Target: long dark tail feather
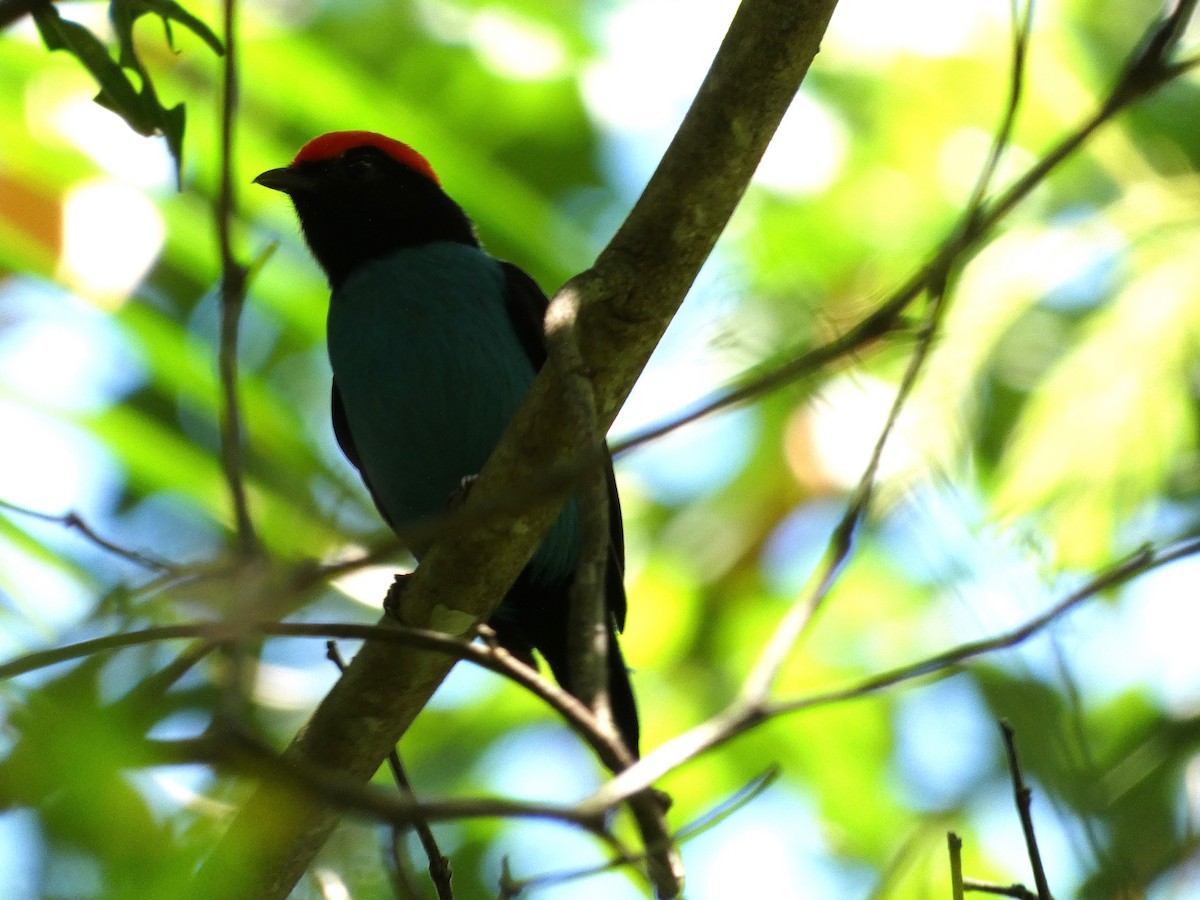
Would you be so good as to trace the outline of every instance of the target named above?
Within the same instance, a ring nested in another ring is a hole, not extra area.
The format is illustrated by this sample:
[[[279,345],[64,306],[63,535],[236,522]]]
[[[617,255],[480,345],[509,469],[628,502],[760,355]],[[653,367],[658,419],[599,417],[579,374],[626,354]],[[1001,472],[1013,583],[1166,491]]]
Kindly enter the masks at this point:
[[[636,705],[628,672],[616,638],[615,631],[610,624],[608,647],[608,686],[609,700],[615,724],[623,740],[635,757],[639,755],[639,743],[640,729]],[[570,683],[570,661],[566,646],[566,636],[564,632],[547,641],[539,641],[535,647],[547,663],[557,681],[569,692],[577,696]]]
[[[527,663],[533,664],[532,650],[536,649],[547,663],[555,679],[570,693],[575,694],[570,683],[571,668],[568,650],[568,602],[564,590],[540,591],[528,584],[523,574],[489,624],[495,632],[500,645]],[[625,743],[635,757],[639,755],[639,723],[636,704],[629,676],[616,636],[615,623],[610,622],[608,632],[608,691],[614,722]]]
[[[615,724],[626,745],[635,757],[639,756],[640,727],[637,709],[628,670],[622,655],[613,627],[609,626],[608,658],[609,678],[608,688],[609,700]]]

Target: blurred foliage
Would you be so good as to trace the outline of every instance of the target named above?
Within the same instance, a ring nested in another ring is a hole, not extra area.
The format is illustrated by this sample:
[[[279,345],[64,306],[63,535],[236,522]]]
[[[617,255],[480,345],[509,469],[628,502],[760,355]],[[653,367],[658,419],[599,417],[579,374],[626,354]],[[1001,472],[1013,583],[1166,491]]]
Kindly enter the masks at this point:
[[[217,118],[221,64],[214,3],[97,4],[44,8],[38,24],[50,48],[73,33],[89,50],[95,81],[68,54],[48,53],[28,19],[0,37],[0,500],[48,513],[76,510],[102,536],[171,563],[151,572],[61,526],[0,506],[0,646],[4,656],[147,625],[243,613],[373,622],[389,570],[364,572],[283,602],[271,567],[247,571],[234,563],[231,513],[218,459]],[[1194,534],[1198,521],[1197,352],[1200,350],[1200,84],[1193,73],[1111,122],[1021,205],[961,274],[934,355],[885,455],[881,493],[850,564],[779,687],[794,698],[1004,630],[1042,610],[1087,575],[1147,542]],[[732,4],[689,0],[418,0],[244,4],[234,175],[240,202],[235,241],[244,260],[279,243],[252,280],[240,350],[251,514],[274,564],[346,558],[385,535],[353,471],[340,459],[327,422],[324,285],[277,196],[247,186],[317,133],[363,127],[402,137],[429,157],[486,242],[552,288],[588,264],[632,201],[700,76],[688,60],[712,53]],[[1035,801],[1035,815],[1056,896],[1195,897],[1199,668],[1194,603],[1196,564],[1187,559],[1096,600],[1020,648],[884,694],[774,720],[664,778],[677,828],[708,811],[777,762],[781,781],[684,848],[690,895],[946,897],[945,829],[964,836],[968,876],[1030,883],[995,718],[1015,726]],[[845,0],[800,99],[619,429],[663,420],[740,372],[770,366],[843,331],[924,260],[956,219],[1003,110],[1010,47],[1004,3],[927,0],[917,5]],[[729,415],[628,454],[619,466],[630,551],[628,657],[635,669],[648,749],[718,712],[734,696],[781,614],[803,588],[864,464],[913,344],[903,333]],[[230,669],[224,657],[161,678],[184,648],[177,643],[104,654],[4,683],[0,894],[13,897],[168,897],[210,846],[245,787],[198,766],[165,766],[160,742],[199,735],[226,702]],[[603,776],[573,739],[529,696],[461,666],[413,727],[402,746],[421,795],[584,796]],[[1150,0],[1039,3],[1015,143],[1001,169],[1004,184],[1080,122],[1159,10]],[[599,846],[558,824],[463,822],[437,826],[460,897],[494,896],[503,856],[518,877],[561,871],[603,859]],[[318,641],[274,640],[262,645],[245,715],[282,747],[335,677]],[[353,897],[390,897],[381,828],[349,821],[325,849],[297,897],[315,896],[340,880]],[[535,895],[637,897],[636,879],[621,873],[568,883]],[[141,138],[91,101],[99,81],[103,101],[140,132],[160,130],[179,157],[183,191],[163,141]],[[167,39],[133,23],[141,11],[185,26]]]

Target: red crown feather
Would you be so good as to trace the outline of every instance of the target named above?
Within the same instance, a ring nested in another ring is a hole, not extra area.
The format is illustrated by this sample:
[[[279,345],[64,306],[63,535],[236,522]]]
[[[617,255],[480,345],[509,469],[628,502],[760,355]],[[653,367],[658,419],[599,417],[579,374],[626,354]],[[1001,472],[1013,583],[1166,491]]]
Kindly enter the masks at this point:
[[[334,159],[355,148],[369,146],[380,150],[404,165],[426,176],[440,186],[440,180],[427,160],[409,145],[378,133],[366,131],[342,131],[321,135],[304,145],[293,160],[291,165]]]

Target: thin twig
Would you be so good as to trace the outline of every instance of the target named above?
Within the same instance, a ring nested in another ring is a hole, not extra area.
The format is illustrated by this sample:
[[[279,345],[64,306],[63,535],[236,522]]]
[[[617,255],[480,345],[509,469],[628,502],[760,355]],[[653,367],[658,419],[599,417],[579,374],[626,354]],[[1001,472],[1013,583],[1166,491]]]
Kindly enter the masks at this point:
[[[1017,0],[1010,0],[1010,14],[1012,35],[1009,71],[1009,92],[1000,124],[995,133],[987,159],[977,178],[976,183],[966,207],[969,217],[976,215],[982,208],[1001,161],[1009,145],[1022,99],[1028,51],[1034,11],[1034,0],[1027,0],[1022,13]]]
[[[614,723],[609,693],[609,637],[612,626],[606,591],[612,543],[610,528],[609,473],[604,466],[593,465],[585,472],[579,498],[582,536],[579,562],[571,585],[568,641],[571,691],[591,710],[596,724],[620,745],[625,742]],[[577,326],[580,295],[569,286],[556,295],[545,316],[545,333],[552,360],[561,370],[570,426],[581,438],[587,454],[606,458],[595,395],[579,348]],[[681,881],[683,868],[665,819],[665,808],[649,789],[631,800],[631,811],[642,836],[649,876],[660,892],[670,895]]]
[[[901,683],[947,671],[971,659],[1020,644],[1083,602],[1157,568],[1200,552],[1200,536],[1170,544],[1161,550],[1144,548],[1095,577],[1051,607],[1017,627],[989,638],[965,643],[927,658],[868,677],[850,686],[768,704],[735,703],[708,720],[662,745],[601,787],[587,802],[599,808],[611,808],[624,798],[653,784],[668,773],[705,752],[723,744],[765,720],[781,715],[866,697]]]
[[[201,639],[216,644],[226,644],[247,637],[298,637],[376,641],[405,644],[467,660],[516,682],[544,700],[573,727],[583,732],[596,732],[591,714],[578,700],[500,648],[471,642],[439,632],[405,627],[386,619],[378,625],[348,623],[206,622],[158,626],[100,637],[25,654],[0,665],[0,681],[68,661],[140,645],[180,639]],[[596,751],[605,764],[616,771],[625,768],[632,760],[623,746],[601,741]]]
[[[114,634],[24,654],[0,665],[0,681],[61,663],[127,647],[178,639],[208,638],[214,630],[209,623],[196,624],[156,626],[131,632]]]
[[[684,825],[676,832],[675,839],[681,843],[692,839],[715,827],[759,797],[777,781],[782,771],[778,765],[773,765],[729,797],[695,819]]]
[[[412,827],[418,835],[428,861],[428,870],[439,900],[453,900],[453,891],[451,885],[452,872],[449,860],[441,851],[427,820],[418,818]],[[388,757],[389,767],[402,796],[415,800],[416,795],[402,762],[397,748],[393,748]],[[333,639],[326,642],[327,656],[340,672],[345,672],[346,665]],[[398,869],[404,872],[404,867],[397,857],[402,832],[394,830],[391,839],[393,858]]]
[[[961,854],[962,846],[962,840],[955,832],[949,831],[947,837],[950,865],[952,893],[952,900],[964,900],[964,891]]]
[[[1038,900],[1037,895],[1021,884],[1001,885],[974,879],[963,879],[963,886],[966,891],[1009,897],[1018,900]]]
[[[1028,44],[1032,20],[1032,0],[1027,5],[1025,15],[1021,17],[1013,0],[1013,35],[1009,91],[1001,121],[956,230],[963,237],[956,252],[948,256],[943,266],[930,270],[924,287],[930,301],[913,351],[883,427],[845,513],[832,533],[815,586],[805,602],[795,604],[785,616],[760,655],[743,688],[743,698],[750,703],[764,703],[776,678],[833,587],[852,551],[854,537],[868,510],[874,493],[879,466],[885,448],[928,360],[948,304],[949,283],[971,245],[969,236],[975,234],[991,183],[1010,141],[1021,101]]]
[[[403,837],[408,832],[396,826],[388,828],[388,846],[383,854],[384,862],[395,896],[401,900],[421,900],[422,895],[415,884],[410,870],[412,862],[403,843]]]
[[[235,259],[232,244],[232,225],[236,212],[236,196],[232,172],[238,87],[236,17],[236,0],[224,0],[223,6],[225,51],[223,70],[222,100],[220,110],[220,163],[219,190],[215,213],[221,265],[220,298],[220,333],[218,363],[221,386],[221,461],[234,513],[238,550],[247,556],[257,548],[257,540],[247,503],[243,473],[242,421],[238,391],[238,338],[241,312],[244,305],[247,275],[246,268]]]
[[[659,425],[652,426],[613,443],[612,453],[618,455],[663,437],[680,428],[788,385],[902,328],[901,316],[935,281],[944,280],[949,269],[983,243],[992,229],[1091,137],[1094,132],[1145,94],[1200,66],[1200,54],[1171,64],[1160,56],[1149,80],[1143,75],[1139,94],[1125,90],[1122,78],[1095,111],[989,203],[978,210],[965,230],[959,223],[945,237],[935,253],[869,313],[825,345],[792,353],[788,362],[759,375],[741,379],[741,384],[721,389],[682,414]],[[1170,35],[1187,25],[1197,0],[1186,0],[1171,17]],[[1023,79],[1011,78],[1009,105],[1022,94]],[[1031,3],[1017,33],[1024,34],[1030,29]],[[1022,62],[1027,49],[1020,49]]]
[[[92,544],[135,565],[161,573],[172,573],[178,570],[177,566],[151,555],[119,545],[100,535],[75,511],[59,514],[47,513],[0,499],[0,508],[23,516],[58,525],[77,531]]]
[[[123,698],[122,702],[136,706],[150,703],[164,695],[176,683],[217,648],[220,644],[207,640],[198,640],[188,647],[167,665],[140,682]]]
[[[1032,18],[1032,2],[1023,18],[1018,16],[1014,0],[1013,11],[1013,48],[1010,69],[1010,87],[1001,122],[956,230],[961,237],[956,251],[946,256],[944,265],[929,271],[924,287],[930,298],[917,342],[866,467],[859,480],[847,509],[832,534],[813,589],[804,601],[793,604],[762,651],[743,687],[742,700],[751,705],[764,703],[783,666],[814,619],[839,576],[852,551],[854,538],[869,509],[883,452],[928,360],[948,304],[948,285],[971,244],[969,236],[977,232],[977,225],[991,182],[1010,140],[1021,100],[1027,48]]]
[[[907,681],[948,670],[971,659],[1020,644],[1082,603],[1106,591],[1122,585],[1136,577],[1185,557],[1200,553],[1200,538],[1191,538],[1172,544],[1157,552],[1150,548],[1143,548],[1089,581],[1040,614],[1012,629],[989,638],[965,643],[917,662],[898,667],[863,680],[853,687],[771,704],[764,712],[769,715],[800,710],[865,696]]]
[[[1015,732],[1010,723],[1003,719],[998,722],[1003,735],[1015,800],[1026,844],[1027,852],[1033,872],[1038,900],[1053,900],[1048,884],[1039,849],[1031,813],[1032,791],[1024,781],[1019,762],[1015,740]]]
[[[678,830],[670,839],[670,845],[682,844],[715,827],[756,799],[777,781],[781,770],[775,765],[745,786]],[[510,892],[509,896],[515,896],[528,889],[539,889],[599,875],[626,866],[644,863],[651,852],[657,852],[661,848],[647,847],[643,852],[626,855],[617,855],[603,863],[565,871],[553,872],[517,879],[509,872],[504,883]]]
[[[521,893],[521,888],[512,875],[508,856],[506,854],[501,861],[501,869],[498,886],[499,890],[498,896],[498,900],[513,900]]]
[[[918,344],[911,357],[878,439],[848,507],[831,536],[815,587],[804,601],[795,603],[785,615],[759,656],[742,689],[742,697],[750,704],[764,703],[782,668],[820,609],[851,554],[855,535],[868,510],[873,495],[882,454],[928,358],[945,309],[946,291],[944,285],[938,285],[932,296]]]
[[[226,644],[246,636],[275,637],[298,637],[374,641],[412,646],[465,660],[511,680],[541,699],[586,741],[601,762],[612,771],[620,771],[632,764],[633,758],[620,740],[598,727],[590,711],[576,698],[498,646],[476,643],[435,631],[403,627],[386,617],[379,625],[344,623],[281,623],[275,622],[199,623],[159,626],[96,638],[30,653],[0,664],[0,681],[68,661],[139,645],[182,639],[201,639],[212,645]]]
[[[557,821],[583,828],[615,848],[625,849],[608,831],[603,819],[577,806],[500,798],[455,798],[439,800],[418,800],[383,791],[342,775],[295,759],[282,757],[253,736],[226,726],[196,738],[169,741],[151,740],[146,742],[147,749],[155,758],[171,763],[198,762],[231,767],[313,797],[334,807],[367,815],[379,821],[410,827],[421,817],[432,822],[480,818],[531,818]]]

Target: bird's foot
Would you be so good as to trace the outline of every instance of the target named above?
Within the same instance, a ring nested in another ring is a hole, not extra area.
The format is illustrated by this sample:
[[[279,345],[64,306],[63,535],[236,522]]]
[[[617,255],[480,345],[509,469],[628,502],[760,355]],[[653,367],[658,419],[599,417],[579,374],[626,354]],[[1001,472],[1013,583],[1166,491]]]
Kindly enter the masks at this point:
[[[401,602],[404,591],[407,586],[410,574],[399,573],[395,575],[393,583],[389,587],[383,602],[383,607],[385,614],[396,620],[401,622]]]
[[[458,486],[452,491],[447,499],[447,508],[451,510],[455,509],[462,505],[466,500],[473,485],[479,476],[476,474],[462,477]]]

